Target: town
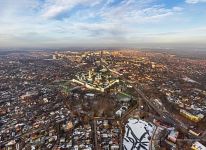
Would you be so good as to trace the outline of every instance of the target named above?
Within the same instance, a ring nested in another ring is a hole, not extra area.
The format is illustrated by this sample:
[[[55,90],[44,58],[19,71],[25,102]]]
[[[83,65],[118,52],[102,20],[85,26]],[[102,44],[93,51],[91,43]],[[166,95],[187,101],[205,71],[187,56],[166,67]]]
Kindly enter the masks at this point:
[[[153,52],[133,49],[109,50],[104,49],[102,50],[83,50],[45,51],[35,51],[11,53],[0,55],[0,147],[1,150],[40,150],[44,149],[63,150],[171,150],[206,150],[206,70],[206,61],[201,59],[193,59],[164,52]]]

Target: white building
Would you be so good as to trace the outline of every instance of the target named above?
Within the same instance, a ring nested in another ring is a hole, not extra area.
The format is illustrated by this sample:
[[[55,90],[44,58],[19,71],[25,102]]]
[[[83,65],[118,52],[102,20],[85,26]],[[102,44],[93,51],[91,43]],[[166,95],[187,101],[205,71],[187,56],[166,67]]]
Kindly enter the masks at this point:
[[[155,127],[153,124],[146,122],[142,120],[134,119],[130,119],[127,121],[129,121],[125,126],[125,132],[126,130],[123,141],[123,145],[124,149],[133,150],[131,149],[145,150],[149,150],[150,142],[150,140],[153,134]]]
[[[199,142],[197,141],[194,143],[193,144],[191,148],[193,150],[206,150],[206,147]]]

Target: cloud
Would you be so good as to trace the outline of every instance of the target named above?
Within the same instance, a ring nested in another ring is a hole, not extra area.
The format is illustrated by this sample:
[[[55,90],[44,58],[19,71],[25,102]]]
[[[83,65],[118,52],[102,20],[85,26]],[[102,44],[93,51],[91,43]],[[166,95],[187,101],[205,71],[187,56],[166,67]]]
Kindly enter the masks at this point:
[[[48,0],[43,7],[43,12],[42,16],[46,18],[52,18],[57,16],[66,11],[68,11],[75,7],[75,6],[80,5],[93,5],[97,4],[98,1],[92,0]]]
[[[142,23],[157,22],[170,16],[176,15],[183,10],[181,7],[179,7],[165,8],[164,5],[151,5],[151,1],[143,2],[145,3],[140,3],[133,1],[130,0],[130,1],[123,3],[111,9],[112,8],[107,8],[107,7],[101,10],[100,16],[102,16],[105,20],[114,22],[125,23]]]
[[[63,14],[63,19],[64,18],[69,17],[65,15],[68,12],[72,13],[68,16],[71,17],[78,19],[76,18],[86,19],[92,16],[93,17],[98,17],[103,19],[106,21],[112,21],[123,20],[127,21],[134,20],[141,22],[157,21],[159,19],[161,19],[169,16],[181,11],[180,7],[169,8],[165,8],[165,6],[163,5],[152,5],[152,3],[157,0],[146,0],[142,1],[130,0],[108,0],[104,1],[100,0],[47,0],[45,4],[43,5],[42,9],[42,16],[47,19],[54,19],[60,15]],[[79,7],[77,6],[84,6],[88,8],[84,9],[80,9],[75,12],[71,12],[75,7]],[[76,15],[82,15],[80,16],[74,16]]]
[[[114,0],[103,1],[104,3],[98,0],[82,0],[68,1],[63,0],[61,1],[53,0],[49,3],[47,2],[43,8],[44,11],[43,16],[48,19],[56,20],[55,17],[64,12],[69,11],[76,6],[80,5],[89,6],[85,9],[79,10],[68,17],[64,15],[64,19],[60,21],[59,26],[63,27],[62,33],[74,33],[78,34],[80,33],[86,36],[103,37],[108,36],[112,38],[123,37],[135,32],[137,30],[133,26],[140,24],[158,22],[169,17],[174,16],[178,13],[182,11],[182,8],[176,6],[171,8],[167,8],[163,5],[150,5],[154,0],[137,1],[133,0],[123,0],[118,2],[114,4]],[[113,5],[110,4],[113,3]]]
[[[185,2],[189,4],[195,4],[199,3],[206,2],[206,0],[186,0]]]
[[[197,12],[204,11],[198,6],[181,5],[178,3],[169,3],[158,0],[28,0],[20,0],[16,1],[12,0],[0,0],[0,22],[1,26],[0,31],[0,47],[3,45],[15,45],[44,46],[44,44],[53,46],[58,45],[62,46],[67,45],[79,45],[87,43],[97,45],[103,43],[111,46],[114,43],[124,45],[124,43],[147,42],[181,41],[183,39],[189,40],[190,39],[194,40],[194,37],[199,40],[206,35],[204,26],[206,23],[202,16],[202,19],[197,18]],[[201,2],[199,0],[187,0],[188,2],[193,3]],[[197,24],[193,21],[193,17],[199,19],[199,23]],[[188,30],[186,29],[195,28],[199,29],[194,31]],[[197,9],[195,13],[191,13],[191,9]]]

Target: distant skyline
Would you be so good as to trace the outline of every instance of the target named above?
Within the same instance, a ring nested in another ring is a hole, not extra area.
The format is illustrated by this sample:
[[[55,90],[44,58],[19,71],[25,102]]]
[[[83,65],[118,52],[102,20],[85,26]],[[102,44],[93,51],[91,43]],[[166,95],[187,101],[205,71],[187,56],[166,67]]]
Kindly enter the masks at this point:
[[[67,47],[135,47],[139,48],[144,47],[153,48],[206,48],[206,0],[0,0],[0,48],[33,48],[40,47],[44,48]]]

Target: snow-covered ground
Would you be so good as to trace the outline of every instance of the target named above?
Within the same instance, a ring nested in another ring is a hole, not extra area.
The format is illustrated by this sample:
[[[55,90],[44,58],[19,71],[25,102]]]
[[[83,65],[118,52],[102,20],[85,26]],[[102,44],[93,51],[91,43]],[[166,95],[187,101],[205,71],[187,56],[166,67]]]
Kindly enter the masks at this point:
[[[127,124],[125,126],[125,133],[123,141],[124,150],[135,150],[133,149],[142,150],[149,150],[149,146],[150,140],[155,129],[155,126],[153,124],[146,122],[142,120],[134,119],[129,119]]]

